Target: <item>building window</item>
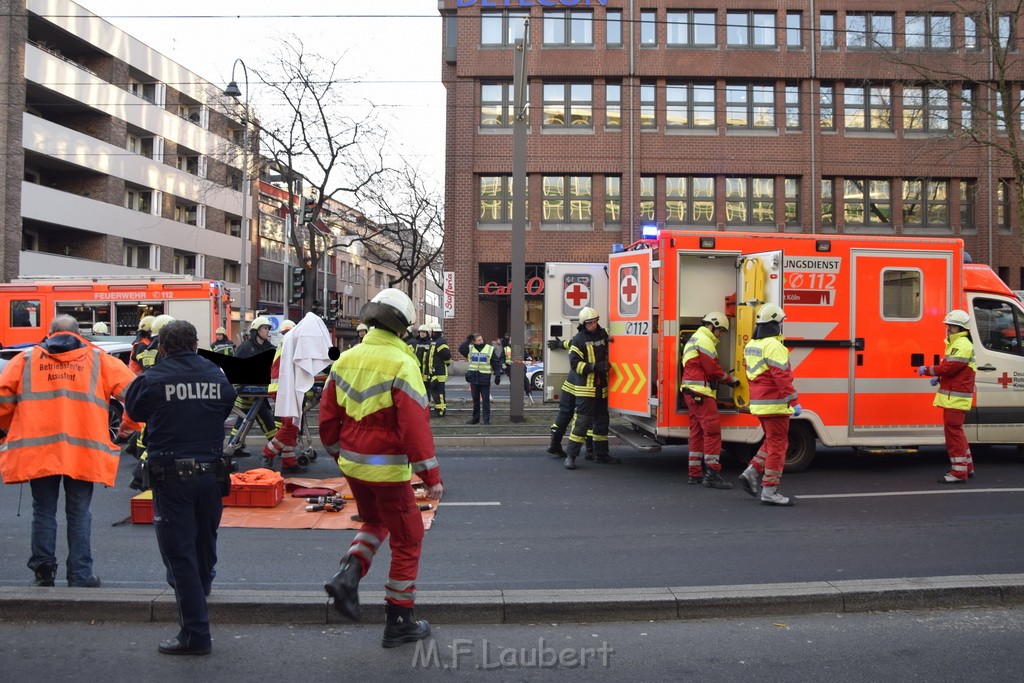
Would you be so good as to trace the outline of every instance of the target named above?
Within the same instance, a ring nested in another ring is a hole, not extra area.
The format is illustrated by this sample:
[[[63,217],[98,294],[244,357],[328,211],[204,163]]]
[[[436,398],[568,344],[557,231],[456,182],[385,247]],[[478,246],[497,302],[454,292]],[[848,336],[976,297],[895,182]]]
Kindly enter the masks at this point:
[[[666,181],[666,193],[665,210],[666,222],[672,224],[712,224],[714,220],[714,177],[704,176],[698,177],[676,176],[667,176]]]
[[[960,120],[961,127],[965,129],[972,129],[974,126],[974,111],[975,107],[974,94],[974,89],[967,87],[961,87],[960,104],[961,109]]]
[[[835,111],[834,86],[821,85],[819,88],[819,127],[823,130],[835,130]]]
[[[617,10],[608,10],[606,13],[606,45],[611,46],[620,46],[623,44],[622,31],[622,12]]]
[[[577,223],[592,223],[592,178],[588,176],[542,176],[543,196],[543,222],[548,223],[556,222]]]
[[[545,45],[574,46],[593,46],[593,15],[591,11],[568,10],[559,10],[557,11],[545,11],[543,17],[543,41]]]
[[[657,128],[656,107],[656,85],[652,82],[642,82],[640,86],[640,128]]]
[[[836,14],[833,12],[822,12],[819,17],[819,35],[820,47],[823,49],[834,49],[837,47],[836,34]]]
[[[656,10],[643,10],[640,14],[640,42],[642,46],[653,46],[657,44],[657,21],[656,23],[657,14]]]
[[[514,104],[511,83],[481,83],[480,127],[508,127],[512,125],[512,112]]]
[[[891,91],[889,87],[881,86],[846,86],[844,92],[844,121],[846,130],[867,130],[871,131],[886,130],[892,130]]]
[[[927,14],[907,13],[905,23],[905,43],[907,49],[919,49],[948,50],[952,48],[952,16],[947,14]]]
[[[241,219],[227,217],[225,221],[225,233],[234,237],[241,237],[241,227],[242,223]]]
[[[1005,14],[1001,14],[998,19],[998,32],[999,46],[1005,50],[1012,52],[1015,40],[1015,34],[1013,28],[1013,15]]]
[[[834,179],[822,179],[821,184],[821,212],[820,219],[822,225],[835,225],[834,194],[834,187],[835,183]]]
[[[905,130],[912,131],[945,131],[949,129],[950,108],[949,95],[947,90],[939,88],[905,87],[903,93],[903,125]]]
[[[485,46],[514,46],[516,41],[523,37],[524,20],[528,19],[530,12],[514,11],[502,11],[498,12],[481,12],[481,44]]]
[[[784,207],[784,218],[786,226],[800,226],[800,214],[799,210],[800,200],[799,188],[800,182],[798,178],[784,178],[784,185],[785,198]]]
[[[747,11],[749,12],[727,12],[727,45],[732,46],[763,47],[770,47],[775,46],[775,13],[765,12]]]
[[[903,181],[903,223],[908,226],[923,227],[950,227],[950,213],[949,182],[945,180],[914,179]]]
[[[641,221],[655,221],[655,176],[641,176],[640,181],[640,188],[639,217]]]
[[[1005,230],[1009,230],[1010,226],[1010,202],[1011,194],[1008,181],[1004,180],[1000,180],[997,185],[996,190],[996,223],[999,228]]]
[[[123,243],[123,265],[127,267],[143,269],[151,269],[151,253],[152,249],[150,245],[126,240]]]
[[[786,45],[790,48],[798,48],[802,47],[803,43],[802,39],[803,35],[802,26],[802,13],[798,11],[787,12],[786,17]]]
[[[201,276],[199,265],[200,258],[197,254],[178,250],[174,250],[173,263],[173,272],[182,275]]]
[[[605,225],[621,223],[621,178],[618,176],[605,176]]]
[[[846,13],[846,48],[861,49],[879,47],[888,48],[893,46],[893,33],[894,15],[888,13]]]
[[[127,189],[125,192],[125,208],[148,214],[152,213],[152,191],[133,189]]]
[[[512,223],[512,176],[481,176],[479,194],[480,215],[479,223]]]
[[[750,84],[726,85],[726,122],[728,127],[753,129],[774,128],[775,105],[774,86],[763,86]]]
[[[960,209],[960,224],[962,229],[969,229],[975,227],[975,205],[977,190],[976,181],[972,180],[959,180]]]
[[[224,261],[223,268],[224,266],[224,273],[223,280],[230,282],[240,282],[241,276],[241,268],[239,262]],[[278,287],[283,286],[279,282]]]
[[[979,19],[977,15],[967,14],[964,17],[964,48],[967,50],[975,50],[979,48],[978,39],[978,30],[977,30]]]
[[[800,104],[800,93],[798,85],[787,85],[785,88],[785,125],[787,130],[799,130],[801,127]]]
[[[621,83],[606,83],[605,91],[606,115],[605,124],[606,128],[621,128],[622,87]]]
[[[848,179],[844,182],[843,211],[845,225],[850,226],[864,226],[891,225],[891,180]]]
[[[725,206],[727,223],[750,225],[774,225],[775,221],[774,210],[774,179],[769,177],[758,178],[726,178],[726,191]]]
[[[715,124],[715,84],[667,84],[666,89],[666,128],[713,128]]]
[[[543,105],[544,110],[543,127],[593,127],[592,109],[592,85],[588,83],[545,83],[543,87],[544,101]]]
[[[716,45],[715,26],[716,15],[714,11],[667,11],[667,44],[671,46],[709,47]]]
[[[174,214],[174,221],[181,222],[193,226],[198,225],[198,213],[199,215],[198,205],[191,204],[189,205],[175,205]]]

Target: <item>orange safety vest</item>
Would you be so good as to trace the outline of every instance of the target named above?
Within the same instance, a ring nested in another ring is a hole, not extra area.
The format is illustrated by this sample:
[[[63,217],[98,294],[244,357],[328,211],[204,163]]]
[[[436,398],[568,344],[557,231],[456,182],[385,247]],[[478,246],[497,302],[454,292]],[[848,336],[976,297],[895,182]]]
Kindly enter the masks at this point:
[[[118,467],[120,449],[111,442],[108,424],[108,403],[111,395],[123,401],[124,393],[136,376],[124,363],[81,338],[68,332],[56,333],[77,337],[84,346],[54,354],[37,345],[12,359],[0,374],[0,428],[8,432],[0,448],[0,475],[5,483],[11,484],[54,475],[65,475],[75,479],[113,486]]]

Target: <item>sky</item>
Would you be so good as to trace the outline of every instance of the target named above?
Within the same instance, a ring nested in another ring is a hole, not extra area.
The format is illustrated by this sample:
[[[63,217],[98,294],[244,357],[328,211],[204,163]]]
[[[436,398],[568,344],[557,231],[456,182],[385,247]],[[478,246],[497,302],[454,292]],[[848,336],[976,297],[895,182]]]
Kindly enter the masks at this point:
[[[355,101],[373,102],[382,123],[388,127],[391,144],[422,170],[425,177],[435,179],[439,192],[444,179],[445,91],[440,81],[442,21],[435,0],[248,0],[244,2],[220,0],[75,0],[78,4],[179,63],[211,83],[226,85],[231,79],[232,66],[239,57],[250,71],[249,85],[251,105],[260,116],[260,88],[252,70],[266,64],[282,40],[298,36],[308,53],[318,53],[332,60],[341,57],[341,72],[354,82],[345,86]],[[241,68],[235,74],[245,96]]]

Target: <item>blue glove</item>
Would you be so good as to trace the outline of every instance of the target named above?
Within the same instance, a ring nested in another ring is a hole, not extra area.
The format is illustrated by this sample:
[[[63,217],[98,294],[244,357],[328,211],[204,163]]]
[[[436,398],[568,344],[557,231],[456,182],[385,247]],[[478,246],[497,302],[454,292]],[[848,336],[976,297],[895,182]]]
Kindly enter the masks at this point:
[[[917,372],[920,376],[923,376],[927,374],[928,370],[928,366],[923,365],[918,367]]]
[[[940,383],[940,379],[939,377],[935,377],[930,380],[931,387],[932,386],[936,386]]]
[[[797,403],[792,406],[794,411],[792,416],[799,416],[802,412],[802,408],[801,404]]]

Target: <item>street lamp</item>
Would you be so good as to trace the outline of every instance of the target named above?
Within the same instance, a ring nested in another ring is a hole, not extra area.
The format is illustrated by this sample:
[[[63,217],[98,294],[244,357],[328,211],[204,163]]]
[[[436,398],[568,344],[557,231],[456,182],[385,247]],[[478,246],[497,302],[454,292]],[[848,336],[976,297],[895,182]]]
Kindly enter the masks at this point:
[[[245,89],[245,97],[243,103],[242,175],[242,217],[240,275],[239,320],[240,334],[244,335],[244,323],[247,311],[248,295],[248,266],[250,243],[250,227],[248,223],[248,204],[250,192],[249,185],[248,158],[250,144],[249,123],[249,83],[246,65],[243,60],[239,58],[233,63],[231,80],[224,91],[224,95],[233,98],[238,99],[242,94],[235,79],[235,68],[240,64],[243,70]]]

